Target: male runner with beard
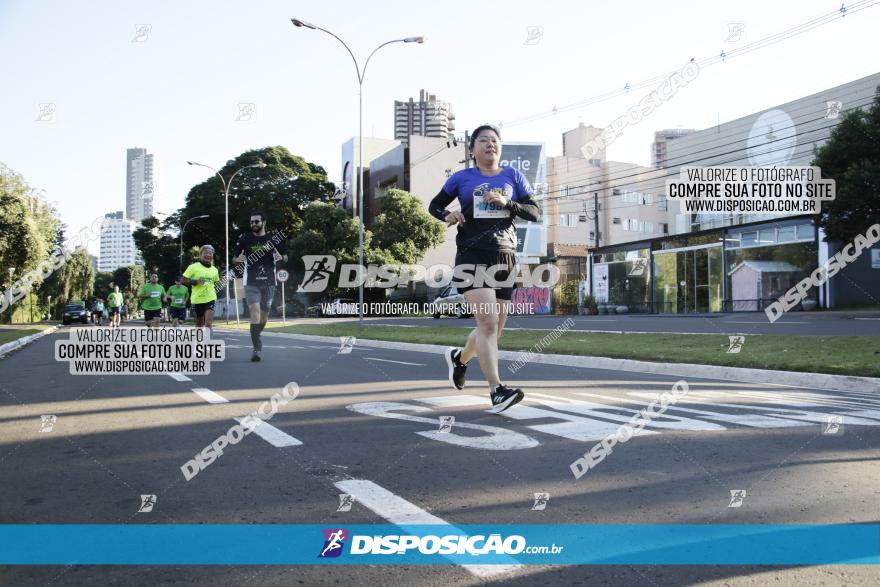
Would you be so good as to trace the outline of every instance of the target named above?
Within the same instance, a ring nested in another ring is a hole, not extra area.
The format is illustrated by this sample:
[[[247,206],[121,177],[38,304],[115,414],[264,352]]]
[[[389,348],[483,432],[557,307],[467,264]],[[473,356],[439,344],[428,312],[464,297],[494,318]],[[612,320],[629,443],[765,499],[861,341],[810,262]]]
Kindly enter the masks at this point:
[[[250,318],[250,333],[253,346],[252,362],[260,362],[262,349],[261,334],[267,322],[276,286],[275,269],[276,263],[287,260],[285,242],[280,235],[266,232],[265,212],[253,211],[250,217],[250,233],[242,234],[234,250],[238,253],[232,260],[237,264],[244,263],[245,289]]]

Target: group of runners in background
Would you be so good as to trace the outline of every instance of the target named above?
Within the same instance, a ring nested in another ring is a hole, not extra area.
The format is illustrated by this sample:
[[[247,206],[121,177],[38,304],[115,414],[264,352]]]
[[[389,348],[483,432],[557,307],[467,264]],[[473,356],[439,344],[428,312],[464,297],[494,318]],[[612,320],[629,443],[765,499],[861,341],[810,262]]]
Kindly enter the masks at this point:
[[[191,305],[197,327],[212,327],[218,291],[224,288],[218,269],[214,264],[215,249],[210,245],[204,245],[200,248],[198,261],[190,264],[182,274],[175,277],[174,284],[166,288],[161,284],[157,273],[150,273],[148,282],[139,289],[136,295],[139,307],[143,310],[146,327],[159,327],[163,310],[167,304],[170,321],[175,328],[186,323],[187,304]],[[262,348],[261,334],[267,322],[274,297],[276,264],[287,260],[285,240],[266,232],[266,215],[261,211],[254,211],[249,218],[250,232],[241,235],[235,248],[233,261],[242,271],[250,320],[250,331],[253,347],[252,362],[260,361]],[[117,284],[105,299],[98,297],[92,301],[91,310],[95,324],[101,326],[106,311],[110,327],[119,327],[124,309],[124,298]]]

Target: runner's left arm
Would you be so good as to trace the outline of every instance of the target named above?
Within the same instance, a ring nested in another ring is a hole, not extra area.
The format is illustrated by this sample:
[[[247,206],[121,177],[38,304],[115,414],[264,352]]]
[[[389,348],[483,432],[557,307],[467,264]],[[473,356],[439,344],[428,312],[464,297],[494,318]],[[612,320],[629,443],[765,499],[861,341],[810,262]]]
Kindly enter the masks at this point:
[[[533,198],[534,191],[525,176],[518,170],[514,170],[515,197],[510,198],[507,204],[506,208],[511,211],[512,216],[516,216],[528,221],[536,222],[540,222],[540,208]]]

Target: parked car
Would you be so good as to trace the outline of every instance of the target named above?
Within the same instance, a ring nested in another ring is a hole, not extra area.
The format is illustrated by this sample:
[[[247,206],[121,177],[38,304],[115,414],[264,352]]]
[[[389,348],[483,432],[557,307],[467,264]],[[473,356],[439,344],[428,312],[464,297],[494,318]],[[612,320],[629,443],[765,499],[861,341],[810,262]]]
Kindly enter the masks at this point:
[[[443,315],[448,315],[465,318],[473,315],[467,312],[466,301],[463,294],[459,292],[454,286],[447,286],[437,297],[433,302],[435,310],[432,318],[438,319]]]
[[[285,312],[284,314],[287,318],[307,316],[307,310],[301,302],[295,299],[287,299],[285,302]],[[280,302],[280,299],[276,299],[277,305],[276,307],[272,308],[271,316],[280,317],[282,316],[282,310]]]
[[[72,303],[65,305],[63,313],[62,322],[63,325],[67,325],[73,322],[80,322],[84,324],[89,324],[89,313],[84,303]]]

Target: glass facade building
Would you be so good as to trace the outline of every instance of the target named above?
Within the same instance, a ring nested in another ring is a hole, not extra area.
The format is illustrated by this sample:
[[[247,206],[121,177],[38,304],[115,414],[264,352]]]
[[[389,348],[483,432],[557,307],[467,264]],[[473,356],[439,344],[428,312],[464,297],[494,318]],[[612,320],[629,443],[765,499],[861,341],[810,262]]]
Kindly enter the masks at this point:
[[[626,305],[626,311],[633,313],[693,314],[738,311],[760,311],[813,271],[820,264],[817,230],[810,216],[727,227],[597,249],[590,256],[590,289],[598,303],[617,307]],[[817,302],[817,290],[813,289],[807,298]]]

